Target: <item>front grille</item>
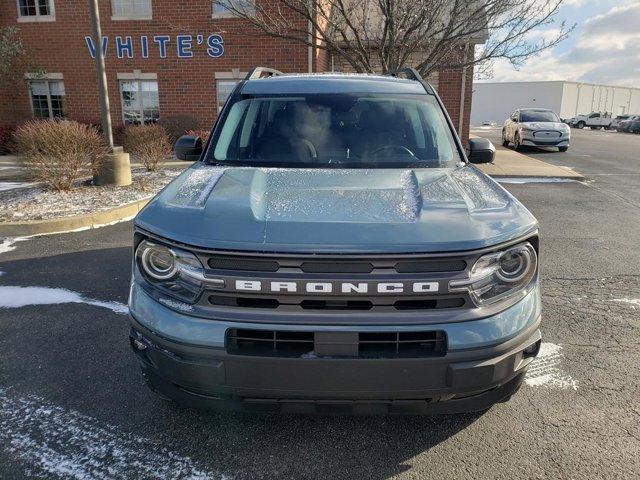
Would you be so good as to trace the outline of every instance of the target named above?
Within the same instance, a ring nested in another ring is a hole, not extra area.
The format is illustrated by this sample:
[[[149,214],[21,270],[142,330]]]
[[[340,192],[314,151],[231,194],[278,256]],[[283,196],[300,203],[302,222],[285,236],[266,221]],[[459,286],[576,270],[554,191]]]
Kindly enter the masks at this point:
[[[366,300],[338,298],[329,298],[325,299],[296,297],[252,297],[217,295],[210,295],[207,300],[211,306],[220,306],[261,309],[278,309],[327,310],[370,310],[374,309],[399,310],[425,310],[459,308],[463,307],[467,300],[463,297],[455,297],[424,299],[410,299],[398,300],[388,297],[381,297]]]
[[[205,256],[205,264],[215,270],[220,270],[246,272],[252,271],[259,272],[276,272],[282,269],[292,272],[309,273],[336,273],[340,274],[363,273],[370,273],[376,270],[383,270],[396,273],[424,273],[457,272],[464,271],[468,263],[463,259],[435,258],[421,258],[417,256],[411,259],[387,257],[382,256],[372,261],[367,258],[358,259],[348,256],[335,256],[329,259],[321,257],[316,259],[314,255],[300,257],[294,256],[277,256],[272,258],[267,255],[262,256],[250,255],[231,255],[214,254]]]
[[[343,357],[372,359],[381,358],[418,358],[442,356],[446,354],[446,334],[440,330],[404,332],[362,332],[358,333],[342,332],[319,333],[299,331],[285,331],[246,329],[229,329],[227,333],[226,346],[227,354],[236,355],[299,358],[319,358],[323,357],[339,358]],[[336,352],[344,352],[346,347],[352,354],[329,354],[323,355],[317,352],[330,352],[333,345]],[[323,336],[330,335],[334,345],[324,343]]]
[[[292,321],[285,315],[300,314],[295,320],[304,323],[330,322],[335,323],[383,323],[394,320],[393,315],[402,314],[407,321],[412,311],[428,313],[452,309],[472,309],[476,306],[466,292],[449,292],[449,281],[456,279],[467,278],[471,267],[480,255],[474,252],[446,255],[434,254],[290,254],[244,252],[201,251],[195,252],[206,269],[205,276],[222,280],[223,287],[210,286],[200,297],[196,306],[203,315],[208,313],[214,318],[220,314],[235,315],[232,310],[240,311],[252,321],[276,323]],[[400,290],[379,290],[381,285],[401,285]]]
[[[314,347],[314,332],[297,332],[243,329],[231,329],[227,331],[227,353],[234,355],[269,356],[286,357],[299,357],[313,351]]]

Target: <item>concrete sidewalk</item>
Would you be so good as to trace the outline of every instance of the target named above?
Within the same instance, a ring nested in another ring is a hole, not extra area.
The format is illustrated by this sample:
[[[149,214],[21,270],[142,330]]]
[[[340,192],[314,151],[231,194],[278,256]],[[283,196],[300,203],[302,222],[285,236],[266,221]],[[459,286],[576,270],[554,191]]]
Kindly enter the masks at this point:
[[[561,167],[549,164],[501,146],[497,146],[494,163],[477,165],[483,172],[493,177],[499,178],[510,177],[537,177],[560,178],[583,180],[583,176],[579,173],[566,167]],[[0,181],[20,181],[24,179],[24,171],[17,157],[11,156],[0,156]],[[174,168],[187,168],[192,162],[173,160],[164,163],[163,167]],[[142,165],[133,162],[132,167],[141,167]]]
[[[493,177],[500,178],[534,177],[555,178],[559,178],[577,180],[585,180],[583,175],[567,167],[556,166],[536,159],[508,148],[503,147],[500,145],[496,147],[495,161],[491,164],[483,164],[477,165],[483,172]]]

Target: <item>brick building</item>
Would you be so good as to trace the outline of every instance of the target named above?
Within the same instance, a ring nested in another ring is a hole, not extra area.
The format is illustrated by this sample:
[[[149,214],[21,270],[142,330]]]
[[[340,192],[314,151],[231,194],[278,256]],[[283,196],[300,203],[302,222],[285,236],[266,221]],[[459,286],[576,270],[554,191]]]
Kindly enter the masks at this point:
[[[341,68],[344,62],[322,50],[310,48],[297,42],[260,35],[242,20],[233,16],[209,0],[100,0],[100,11],[113,125],[160,119],[162,123],[184,129],[209,128],[233,85],[253,66],[260,65],[273,67],[285,72],[318,72]],[[0,3],[0,24],[16,26],[30,65],[46,73],[37,75],[25,74],[25,80],[0,93],[0,124],[15,125],[29,118],[63,116],[85,122],[98,122],[99,106],[93,58],[96,48],[90,37],[91,28],[86,0],[6,0]],[[462,138],[467,139],[471,102],[473,69],[467,69],[464,80],[462,69],[443,69],[429,79],[440,94],[456,127],[462,127]]]

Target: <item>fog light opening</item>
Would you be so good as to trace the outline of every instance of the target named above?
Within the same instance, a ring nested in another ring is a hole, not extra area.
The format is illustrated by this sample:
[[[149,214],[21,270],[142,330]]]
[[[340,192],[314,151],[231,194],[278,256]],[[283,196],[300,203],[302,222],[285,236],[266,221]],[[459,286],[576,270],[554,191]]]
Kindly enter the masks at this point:
[[[539,340],[525,348],[522,352],[523,354],[523,358],[535,357],[538,353],[540,348],[541,342],[541,340]]]

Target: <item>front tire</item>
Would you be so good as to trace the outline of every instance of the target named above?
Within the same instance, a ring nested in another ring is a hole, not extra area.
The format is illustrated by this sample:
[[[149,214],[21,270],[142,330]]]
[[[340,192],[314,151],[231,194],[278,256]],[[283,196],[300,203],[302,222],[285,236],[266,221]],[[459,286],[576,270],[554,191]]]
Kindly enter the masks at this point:
[[[510,142],[506,139],[506,137],[504,129],[502,131],[502,146],[504,147],[508,147]]]
[[[586,123],[584,121],[580,121],[576,124],[576,128],[581,129],[583,129],[585,127]]]
[[[565,152],[567,151],[569,147],[567,146],[560,146],[562,147],[557,147],[559,148],[559,152]]]
[[[520,138],[518,133],[516,133],[514,137],[514,143],[513,141],[515,151],[519,151],[521,148]]]

